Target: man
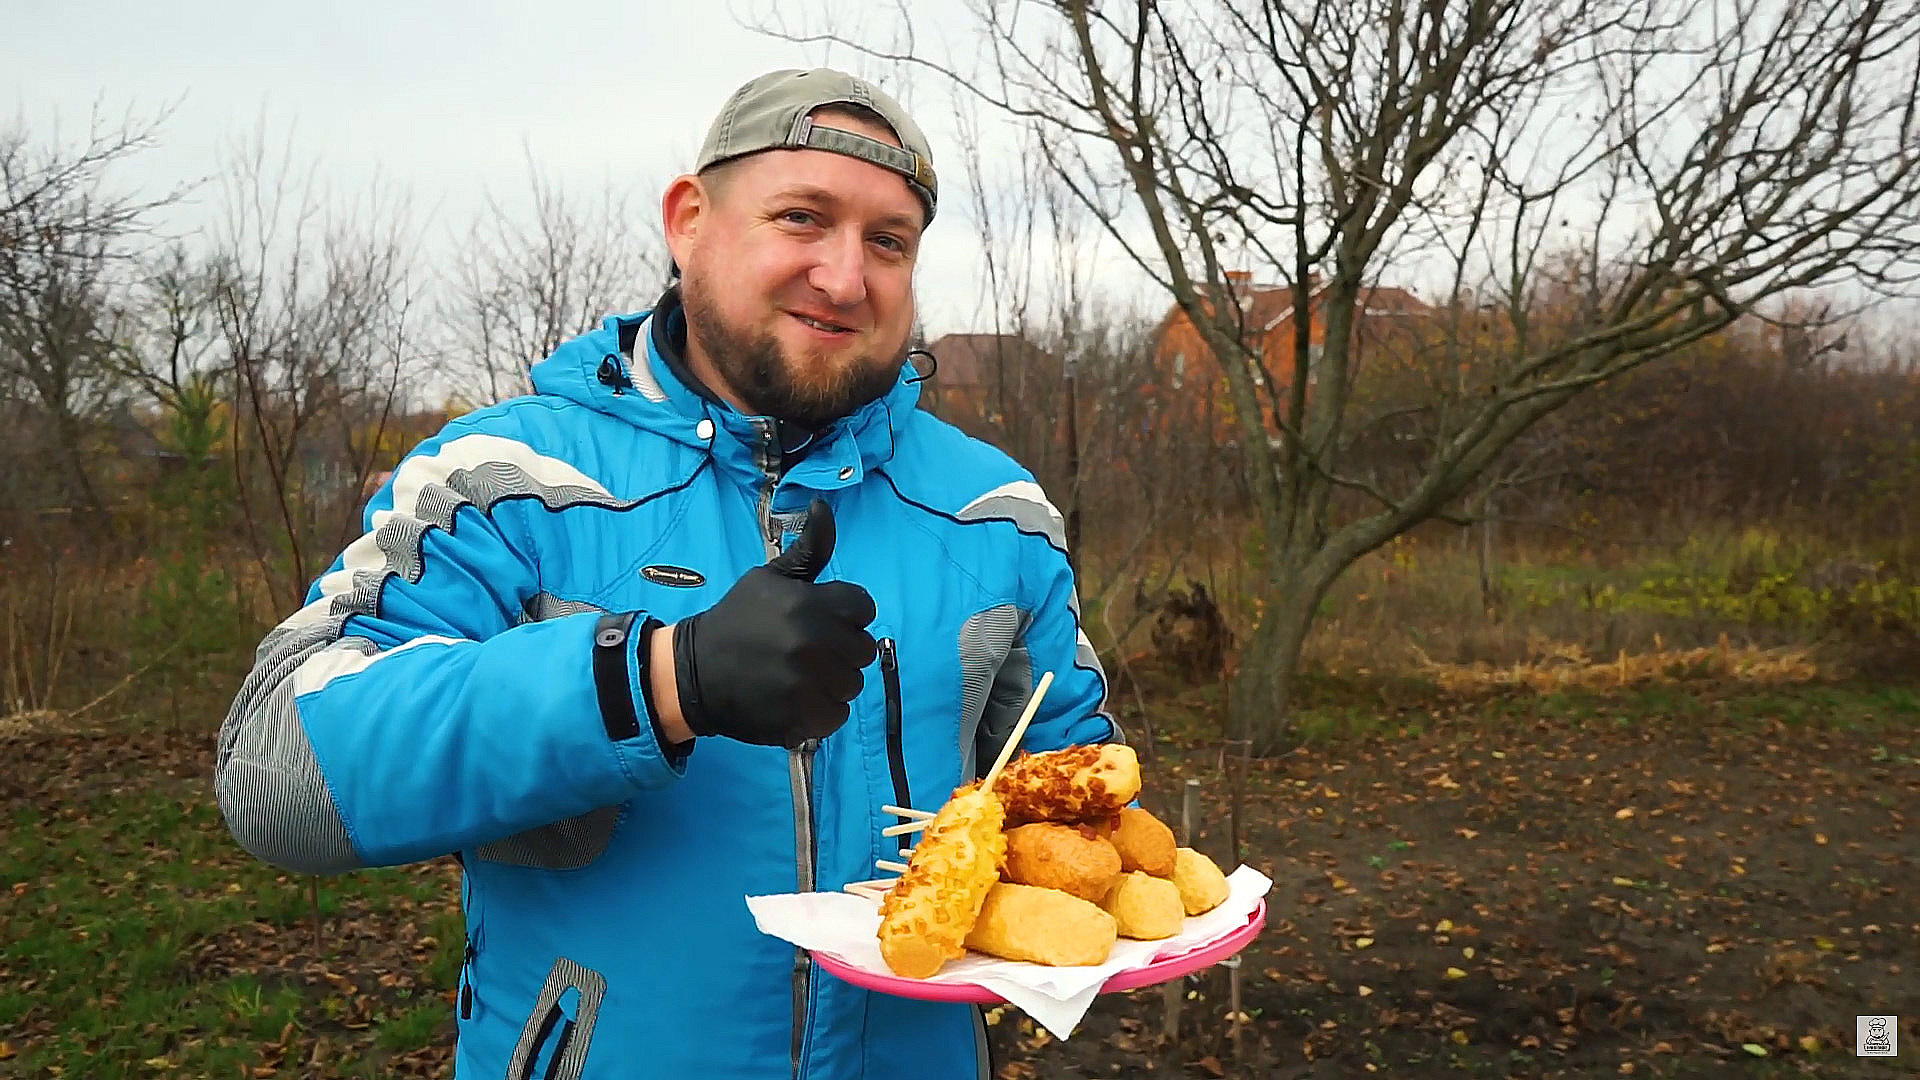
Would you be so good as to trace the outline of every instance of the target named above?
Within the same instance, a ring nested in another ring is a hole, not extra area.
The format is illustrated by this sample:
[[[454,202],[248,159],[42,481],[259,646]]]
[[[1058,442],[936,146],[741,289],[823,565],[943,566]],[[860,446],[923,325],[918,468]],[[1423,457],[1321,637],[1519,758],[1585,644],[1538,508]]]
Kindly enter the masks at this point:
[[[745,895],[840,888],[899,851],[884,804],[933,808],[990,764],[1044,670],[1056,678],[1022,745],[1036,750],[1116,738],[1097,660],[1082,632],[1058,514],[1025,470],[924,413],[905,350],[913,320],[912,269],[938,193],[925,137],[897,103],[868,84],[831,70],[773,72],[741,88],[714,122],[695,169],[664,192],[662,221],[681,279],[648,314],[610,318],[533,369],[534,393],[456,420],[413,452],[369,504],[367,530],[311,589],[308,604],[269,634],[221,732],[216,790],[230,830],[251,853],[292,870],[325,873],[458,854],[468,932],[458,997],[458,1077],[971,1077],[985,1074],[984,1032],[975,1009],[868,993],[814,969],[804,954],[755,930]]]

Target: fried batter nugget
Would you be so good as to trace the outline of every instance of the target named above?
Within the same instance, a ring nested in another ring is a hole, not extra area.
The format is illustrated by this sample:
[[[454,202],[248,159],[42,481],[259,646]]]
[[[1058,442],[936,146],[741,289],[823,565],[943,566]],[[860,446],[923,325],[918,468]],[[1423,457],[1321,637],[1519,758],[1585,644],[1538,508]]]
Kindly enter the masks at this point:
[[[1081,821],[1114,815],[1138,794],[1141,786],[1140,766],[1134,750],[1123,744],[1074,746],[1037,754],[1023,753],[1009,761],[995,781],[994,789],[1005,804],[1009,822],[1015,824],[1044,821],[1065,822]]]
[[[1175,870],[1175,839],[1170,828],[1147,811],[1137,807],[1124,807],[1115,817],[1115,825],[1107,836],[1119,854],[1123,871],[1143,871],[1156,877],[1170,878]]]
[[[1230,887],[1224,874],[1210,858],[1190,848],[1177,848],[1172,880],[1179,891],[1186,915],[1196,915],[1211,910],[1223,902],[1230,894]]]
[[[1121,855],[1109,841],[1090,828],[1051,823],[1033,823],[1008,829],[1005,876],[1011,882],[1063,891],[1081,899],[1096,903],[1103,898],[1123,869]]]
[[[1123,875],[1110,891],[1101,906],[1116,918],[1119,936],[1144,940],[1155,940],[1170,937],[1181,930],[1185,913],[1179,890],[1173,882],[1141,871],[1132,871]]]
[[[992,885],[996,884],[1005,859],[1004,808],[995,794],[970,785],[961,789],[936,813],[909,859],[908,868],[881,901],[882,920],[877,933],[883,958],[895,973],[908,978],[926,978],[936,973],[947,959],[958,959],[965,951],[964,942]]]
[[[965,943],[968,948],[995,956],[1054,966],[1094,965],[1105,961],[1117,937],[1118,926],[1114,917],[1095,904],[1055,889],[1012,883],[994,884]]]

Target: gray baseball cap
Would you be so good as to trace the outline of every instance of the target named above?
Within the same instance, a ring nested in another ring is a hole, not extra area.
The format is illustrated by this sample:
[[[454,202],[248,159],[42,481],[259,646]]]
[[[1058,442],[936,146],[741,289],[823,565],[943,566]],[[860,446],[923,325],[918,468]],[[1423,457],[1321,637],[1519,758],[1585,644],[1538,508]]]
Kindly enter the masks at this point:
[[[930,223],[937,203],[937,184],[926,136],[896,100],[866,81],[834,69],[818,68],[810,70],[784,69],[761,75],[735,91],[709,130],[694,168],[697,172],[724,161],[771,149],[815,149],[850,155],[901,175],[923,203]],[[900,148],[854,132],[815,124],[812,115],[821,108],[836,105],[857,106],[877,114],[899,140]]]

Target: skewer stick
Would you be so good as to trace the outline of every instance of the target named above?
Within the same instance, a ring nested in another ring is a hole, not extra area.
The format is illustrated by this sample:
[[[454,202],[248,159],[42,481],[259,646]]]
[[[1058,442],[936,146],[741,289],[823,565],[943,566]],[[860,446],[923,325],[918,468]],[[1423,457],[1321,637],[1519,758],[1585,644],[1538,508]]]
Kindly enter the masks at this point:
[[[920,821],[929,821],[937,815],[931,812],[887,804],[881,807],[882,813],[900,817],[908,818]]]
[[[981,783],[981,790],[990,790],[1002,769],[1010,759],[1053,680],[1053,674],[1050,670],[1042,675],[1022,715],[1003,746],[999,755],[991,770],[986,774]]]
[[[878,869],[895,873],[903,873],[907,871],[909,865],[897,861],[881,859],[883,860],[876,860],[875,864]]]
[[[891,837],[919,831],[924,829],[930,824],[931,818],[911,821],[884,827],[881,835]]]
[[[843,886],[843,891],[859,896],[871,897],[878,900],[897,882],[898,878],[883,878],[849,883]]]

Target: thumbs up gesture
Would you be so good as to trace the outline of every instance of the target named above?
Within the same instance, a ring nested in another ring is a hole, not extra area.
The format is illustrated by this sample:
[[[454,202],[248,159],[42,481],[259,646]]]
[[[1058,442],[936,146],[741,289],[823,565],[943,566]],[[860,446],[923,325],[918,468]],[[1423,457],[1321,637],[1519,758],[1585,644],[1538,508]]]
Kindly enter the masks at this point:
[[[861,670],[874,660],[877,645],[866,628],[876,616],[873,600],[862,587],[848,582],[815,582],[833,552],[836,534],[832,512],[824,501],[814,500],[801,535],[787,551],[742,576],[714,607],[673,625],[674,680],[687,729],[700,736],[722,736],[749,743],[794,748],[809,739],[823,738],[847,721],[849,703],[862,688]]]

